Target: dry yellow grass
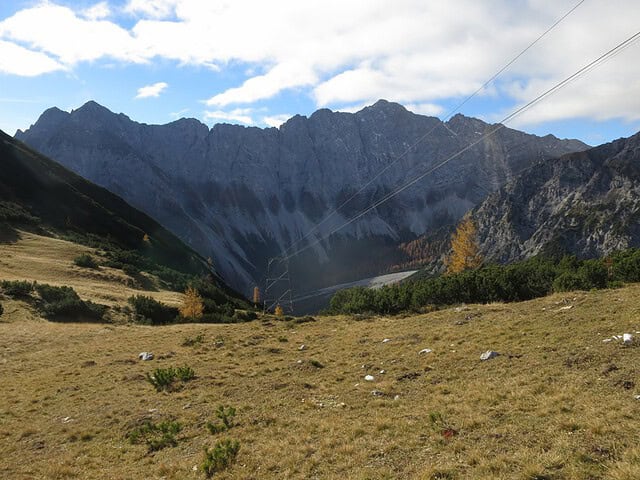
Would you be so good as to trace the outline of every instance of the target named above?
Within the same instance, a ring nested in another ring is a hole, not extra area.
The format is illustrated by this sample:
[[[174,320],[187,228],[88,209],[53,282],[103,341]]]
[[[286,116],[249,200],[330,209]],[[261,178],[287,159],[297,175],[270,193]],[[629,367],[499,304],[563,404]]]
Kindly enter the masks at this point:
[[[237,464],[215,478],[424,479],[452,478],[485,479],[637,479],[640,468],[637,381],[640,349],[602,340],[611,335],[640,330],[640,286],[623,289],[552,297],[519,304],[472,306],[462,310],[450,309],[415,317],[357,319],[338,317],[300,324],[273,320],[236,325],[178,325],[165,327],[58,324],[42,321],[19,302],[3,301],[6,312],[0,324],[0,374],[4,384],[0,404],[0,474],[1,478],[161,478],[172,479],[205,478],[202,472],[193,470],[202,463],[203,449],[226,437],[241,441]],[[125,434],[144,418],[179,420],[184,426],[176,447],[149,454],[144,446],[128,444]],[[198,378],[173,393],[157,393],[144,377],[156,367],[191,365]],[[236,427],[215,437],[205,429],[220,404],[237,406]],[[481,363],[478,356],[489,348],[502,353],[497,359]],[[157,358],[150,362],[136,361],[140,351],[153,351]],[[183,340],[202,334],[203,342],[184,347]],[[430,414],[438,412],[443,420],[433,423]],[[363,380],[366,373],[375,376],[373,383]],[[433,348],[433,353],[418,354],[422,348]]]
[[[640,478],[638,378],[640,347],[602,341],[611,335],[640,331],[640,285],[616,290],[560,295],[517,304],[475,305],[402,318],[369,318],[329,317],[303,324],[270,318],[239,325],[176,325],[159,327],[119,324],[61,324],[44,321],[25,303],[0,297],[6,313],[0,317],[0,479],[202,479],[203,448],[228,437],[241,443],[236,464],[215,478],[228,479],[603,479],[628,480]],[[71,260],[87,248],[24,233],[18,244],[0,246],[0,279],[35,279],[44,283],[72,285],[84,299],[122,304],[132,293],[116,270],[101,269],[98,276],[74,266]],[[149,454],[145,445],[131,445],[124,436],[144,420],[178,420],[184,427],[176,446]],[[158,394],[144,377],[156,368],[190,365],[198,377],[176,392]],[[230,431],[213,436],[206,428],[219,404],[237,407],[236,424]],[[481,363],[479,355],[488,348],[502,353],[498,358]],[[157,357],[148,363],[136,360],[141,351],[151,351]],[[168,292],[150,292],[165,302]],[[432,353],[418,354],[424,348],[432,349]]]
[[[85,252],[101,259],[100,253],[93,249],[67,241],[38,235],[27,232],[19,232],[20,238],[16,243],[0,243],[0,279],[9,280],[32,280],[57,286],[65,285],[73,287],[83,299],[111,306],[116,305],[124,305],[130,296],[144,294],[170,305],[177,306],[182,304],[182,294],[168,291],[146,291],[128,286],[129,278],[121,270],[105,267],[90,269],[76,266],[72,260]]]

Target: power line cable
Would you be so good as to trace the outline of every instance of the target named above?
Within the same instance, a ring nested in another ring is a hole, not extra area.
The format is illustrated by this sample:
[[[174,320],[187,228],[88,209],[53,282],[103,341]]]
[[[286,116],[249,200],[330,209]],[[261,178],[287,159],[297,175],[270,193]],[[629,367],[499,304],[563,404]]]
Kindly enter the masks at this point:
[[[425,172],[416,177],[374,203],[349,220],[320,238],[304,247],[283,258],[289,259],[329,238],[332,234],[347,226],[416,183],[420,180],[464,153],[493,135],[506,126],[504,124],[513,119],[544,99],[562,88],[584,74],[615,56],[631,45],[640,38],[640,31],[639,31],[569,76],[533,99],[507,116],[491,130],[480,138]]]
[[[451,110],[435,125],[402,152],[398,157],[388,164],[358,190],[330,212],[326,217],[312,227],[307,233],[281,252],[283,257],[297,245],[310,236],[322,225],[335,215],[341,209],[349,203],[388,170],[409,154],[412,150],[425,140],[435,129],[441,126],[448,129],[444,122],[495,80],[499,76],[543,38],[567,17],[587,0],[581,0],[557,20],[533,41],[476,90]]]

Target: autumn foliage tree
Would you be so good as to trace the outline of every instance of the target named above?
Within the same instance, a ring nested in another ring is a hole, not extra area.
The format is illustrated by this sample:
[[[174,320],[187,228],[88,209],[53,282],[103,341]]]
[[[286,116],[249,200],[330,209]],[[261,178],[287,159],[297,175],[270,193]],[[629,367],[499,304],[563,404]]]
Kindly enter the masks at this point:
[[[190,286],[186,290],[183,305],[180,309],[180,313],[182,317],[189,318],[200,318],[203,316],[204,306],[203,300],[194,287]]]
[[[477,231],[476,226],[469,214],[463,218],[451,238],[451,253],[446,259],[445,263],[447,268],[447,273],[456,273],[471,269],[476,269],[482,265],[483,259],[479,251],[479,247],[477,241]]]

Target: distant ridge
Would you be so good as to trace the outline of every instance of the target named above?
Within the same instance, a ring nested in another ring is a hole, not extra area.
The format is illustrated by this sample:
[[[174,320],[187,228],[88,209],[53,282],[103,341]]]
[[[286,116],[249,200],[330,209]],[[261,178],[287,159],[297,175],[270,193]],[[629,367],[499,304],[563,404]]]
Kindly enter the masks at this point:
[[[187,274],[204,274],[209,271],[206,260],[147,215],[133,208],[120,198],[107,190],[95,185],[4,133],[0,130],[0,228],[2,235],[1,241],[6,241],[18,227],[36,232],[67,236],[90,242],[104,240],[127,251],[133,251],[162,265]],[[223,285],[228,293],[238,296]]]
[[[492,127],[478,119],[457,115],[445,123],[434,117],[415,115],[400,105],[382,100],[353,114],[321,109],[307,117],[296,115],[277,129],[218,124],[211,129],[196,120],[180,120],[164,125],[146,125],[131,121],[126,115],[113,113],[92,101],[69,113],[50,108],[27,132],[18,132],[16,137],[80,174],[126,199],[129,203],[150,215],[205,257],[211,256],[225,279],[246,294],[263,282],[268,258],[276,255],[307,232],[399,156],[403,159],[370,184],[357,198],[310,236],[323,235],[406,181],[482,137]],[[466,212],[533,163],[588,147],[579,141],[536,136],[506,128],[500,130],[430,176],[295,259],[290,267],[297,292],[375,275],[397,262],[395,245],[455,222]],[[429,137],[407,153],[407,148],[431,129]]]
[[[540,162],[487,198],[474,213],[478,226],[482,250],[488,259],[505,263],[539,254],[571,253],[583,257],[599,257],[621,249],[640,246],[640,132],[628,138],[623,138],[582,152],[565,155],[555,160]]]

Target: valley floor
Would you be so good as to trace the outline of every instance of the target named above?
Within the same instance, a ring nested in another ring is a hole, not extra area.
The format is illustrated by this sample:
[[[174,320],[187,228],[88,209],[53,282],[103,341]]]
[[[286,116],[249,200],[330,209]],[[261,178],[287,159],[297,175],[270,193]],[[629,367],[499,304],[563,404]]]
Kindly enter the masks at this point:
[[[620,289],[559,295],[517,304],[470,305],[416,316],[385,318],[326,317],[306,324],[269,319],[238,325],[177,325],[161,327],[97,324],[60,324],[43,321],[23,303],[1,298],[5,312],[0,318],[0,477],[15,479],[113,479],[132,478],[205,479],[200,467],[204,449],[227,437],[241,442],[236,463],[214,478],[227,479],[398,479],[640,479],[639,367],[640,346],[625,346],[610,336],[640,331],[640,285]],[[146,420],[156,421],[177,419],[183,426],[175,445],[150,454],[145,445],[130,444],[125,435]],[[175,392],[157,392],[144,377],[156,368],[188,365],[194,369],[197,377]],[[206,427],[220,404],[236,407],[235,427],[213,436]],[[497,358],[480,362],[480,354],[489,349],[501,353]],[[136,359],[141,351],[153,351],[155,359],[144,363]]]

